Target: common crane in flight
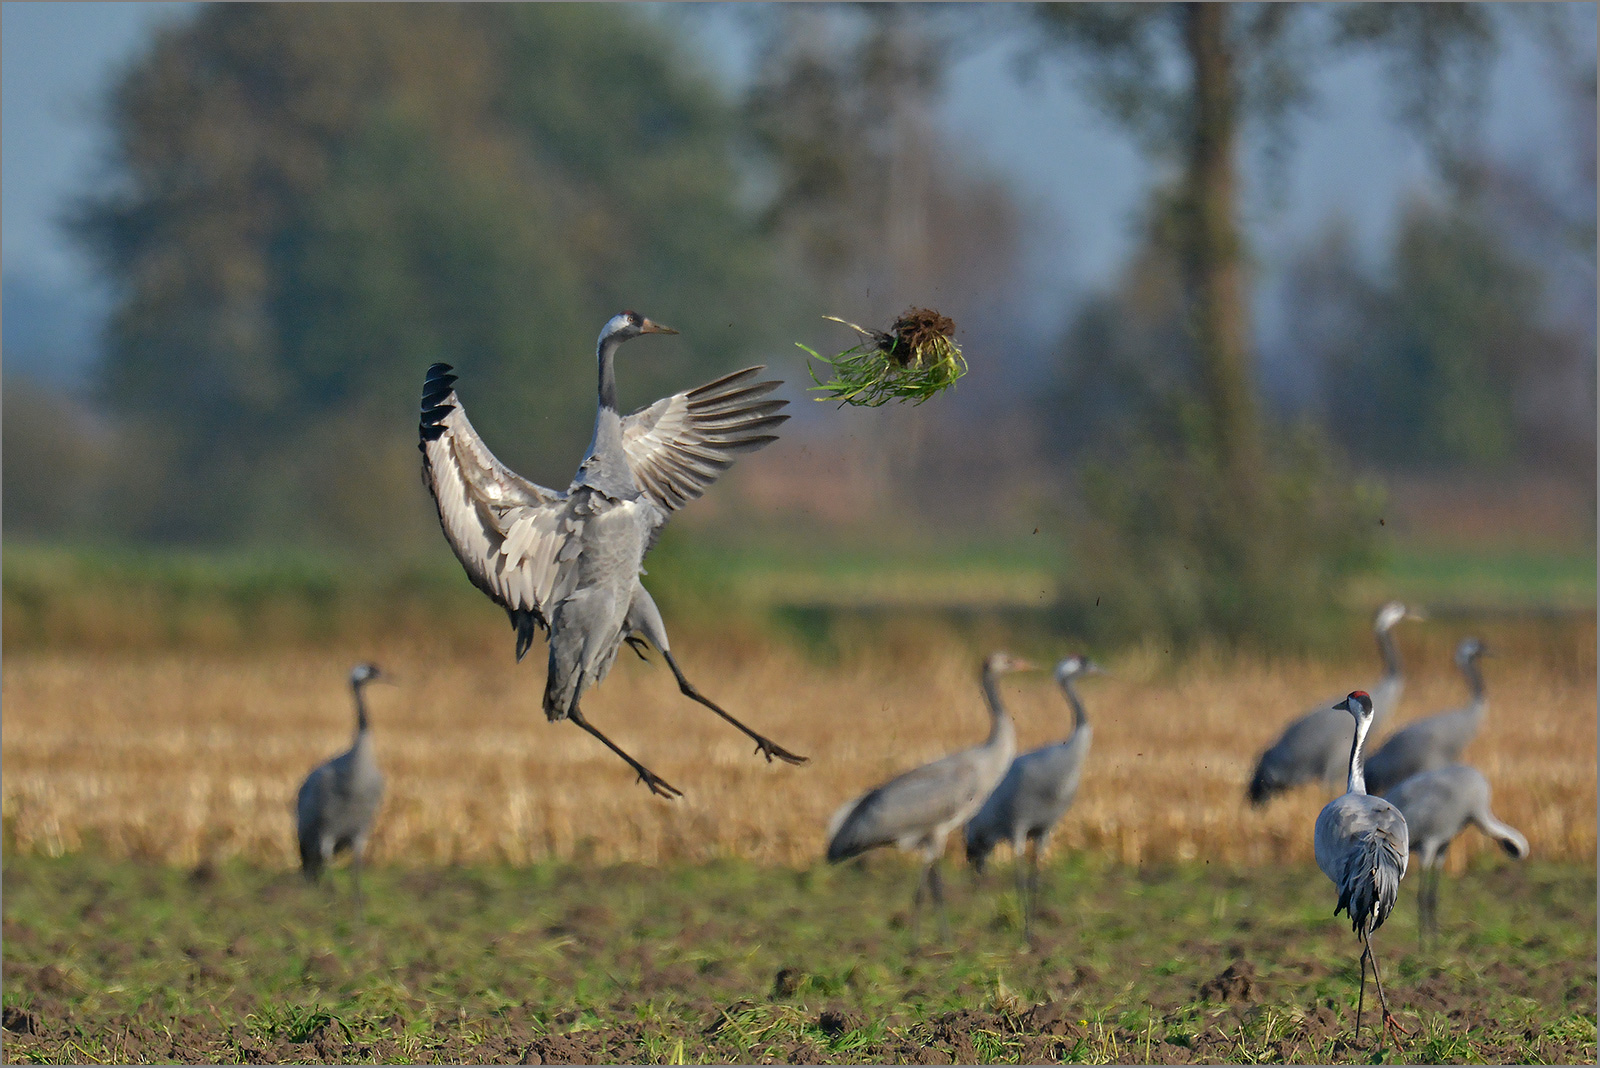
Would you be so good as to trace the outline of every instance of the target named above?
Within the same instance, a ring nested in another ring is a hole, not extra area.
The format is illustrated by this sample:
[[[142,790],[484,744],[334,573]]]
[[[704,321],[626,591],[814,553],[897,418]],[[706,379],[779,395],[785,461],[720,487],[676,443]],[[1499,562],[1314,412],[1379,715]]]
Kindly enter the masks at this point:
[[[1413,850],[1418,853],[1422,869],[1419,888],[1419,939],[1438,932],[1437,903],[1441,864],[1451,843],[1470,823],[1495,840],[1510,857],[1521,860],[1529,855],[1529,842],[1520,832],[1497,819],[1490,808],[1490,784],[1476,768],[1459,764],[1417,773],[1396,786],[1386,797],[1405,817]]]
[[[1303,783],[1320,780],[1333,786],[1343,778],[1353,735],[1351,719],[1328,705],[1317,707],[1290,724],[1276,742],[1259,757],[1247,794],[1254,807],[1265,806],[1273,797]],[[1371,688],[1376,728],[1389,718],[1400,699],[1404,684],[1398,648],[1390,630],[1403,619],[1424,620],[1423,612],[1392,600],[1378,609],[1373,628],[1384,666],[1384,677]]]
[[[694,688],[673,657],[659,610],[640,581],[643,559],[673,512],[701,495],[738,456],[774,441],[786,401],[767,398],[780,383],[757,381],[761,366],[744,369],[697,388],[666,397],[624,418],[617,410],[614,358],[622,343],[645,334],[678,333],[628,310],[609,319],[598,337],[598,407],[592,443],[568,490],[558,493],[513,473],[490,452],[470,423],[457,393],[450,365],[431,365],[423,387],[420,436],[425,481],[434,497],[444,534],[474,584],[507,612],[516,634],[516,657],[521,661],[539,627],[550,636],[543,709],[549,720],[569,719],[625,760],[654,794],[670,798],[682,793],[627,753],[587,720],[579,707],[583,692],[606,677],[624,640],[643,656],[641,639],[659,649],[684,695],[705,706],[755,741],[759,753],[794,764],[806,761],[746,726]]]
[[[1314,827],[1314,848],[1317,865],[1340,892],[1334,915],[1345,910],[1363,944],[1355,1034],[1359,1036],[1367,966],[1371,964],[1383,1014],[1382,1027],[1404,1031],[1391,1015],[1371,946],[1371,933],[1383,924],[1395,906],[1408,860],[1408,830],[1405,818],[1393,804],[1366,792],[1361,750],[1372,723],[1374,702],[1366,692],[1355,691],[1333,708],[1349,712],[1356,724],[1349,756],[1347,792],[1329,802],[1320,812]]]
[[[1033,669],[1033,664],[1003,652],[994,652],[984,660],[981,681],[992,723],[987,741],[902,774],[846,803],[833,815],[828,828],[827,861],[837,863],[879,846],[893,845],[902,850],[919,852],[925,861],[914,900],[914,912],[920,909],[925,885],[940,911],[942,934],[949,937],[938,865],[950,832],[964,824],[977,811],[1002,778],[1015,753],[1015,729],[999,698],[999,675]]]
[[[1417,773],[1454,764],[1479,729],[1486,714],[1487,700],[1478,661],[1487,651],[1477,638],[1465,638],[1457,647],[1455,661],[1467,684],[1471,702],[1465,707],[1414,721],[1397,731],[1368,760],[1368,779],[1375,793],[1387,795],[1392,788]]]
[[[965,828],[966,858],[981,873],[989,855],[999,842],[1010,843],[1015,857],[1019,906],[1022,913],[1024,942],[1029,941],[1032,913],[1038,898],[1039,854],[1047,847],[1053,829],[1074,801],[1092,738],[1092,729],[1073,681],[1081,676],[1101,672],[1100,667],[1086,657],[1070,656],[1060,661],[1054,670],[1056,678],[1074,714],[1075,728],[1067,739],[1015,757],[1000,783]],[[1023,864],[1025,847],[1029,854],[1029,868],[1026,878]]]
[[[356,710],[356,729],[351,748],[314,768],[298,790],[295,827],[305,878],[315,883],[326,864],[340,851],[350,849],[352,856],[352,883],[355,899],[361,900],[360,869],[372,825],[383,794],[384,779],[376,761],[364,695],[365,685],[384,678],[375,664],[363,663],[354,666],[349,678]]]

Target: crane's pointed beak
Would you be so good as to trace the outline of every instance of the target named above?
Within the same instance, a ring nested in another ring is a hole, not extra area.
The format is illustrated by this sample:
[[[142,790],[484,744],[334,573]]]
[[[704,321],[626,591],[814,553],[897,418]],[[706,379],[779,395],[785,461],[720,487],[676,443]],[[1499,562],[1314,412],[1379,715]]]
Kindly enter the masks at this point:
[[[673,335],[680,333],[676,329],[655,323],[646,317],[642,322],[640,330],[642,334],[653,333]]]
[[[1405,613],[1405,618],[1417,621],[1427,621],[1429,618],[1425,611],[1419,608],[1411,608]]]

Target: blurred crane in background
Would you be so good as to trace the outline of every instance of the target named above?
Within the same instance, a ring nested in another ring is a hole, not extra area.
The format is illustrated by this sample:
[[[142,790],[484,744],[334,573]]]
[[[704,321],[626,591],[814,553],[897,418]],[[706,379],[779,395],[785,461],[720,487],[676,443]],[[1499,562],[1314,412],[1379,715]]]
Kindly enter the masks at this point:
[[[1351,721],[1334,707],[1317,707],[1289,725],[1276,743],[1260,756],[1247,792],[1253,806],[1263,807],[1271,798],[1305,782],[1320,780],[1333,786],[1344,773],[1353,736]],[[1391,629],[1403,619],[1424,620],[1423,612],[1392,600],[1378,609],[1373,628],[1384,666],[1384,677],[1371,688],[1375,727],[1381,726],[1389,717],[1398,703],[1404,687],[1401,660]]]
[[[1371,965],[1383,1012],[1382,1028],[1402,1030],[1391,1014],[1371,946],[1371,933],[1382,925],[1394,908],[1408,860],[1408,828],[1402,813],[1389,801],[1367,794],[1360,751],[1373,721],[1373,701],[1367,693],[1356,690],[1334,708],[1347,711],[1355,720],[1354,736],[1350,751],[1347,792],[1328,803],[1319,814],[1314,829],[1314,852],[1319,867],[1340,892],[1334,915],[1344,909],[1364,944],[1355,1033],[1359,1037],[1367,966]]]
[[[1015,729],[1000,700],[999,675],[1033,669],[1035,665],[1003,652],[994,652],[984,660],[981,681],[991,718],[991,730],[985,742],[902,774],[848,802],[833,815],[828,828],[827,861],[837,863],[879,846],[893,845],[904,851],[920,851],[925,862],[914,899],[914,915],[921,907],[925,884],[939,910],[942,938],[950,939],[938,866],[950,832],[973,816],[1003,777],[1015,753]]]
[[[1471,823],[1497,842],[1510,857],[1521,860],[1529,855],[1529,842],[1520,832],[1498,820],[1490,809],[1490,784],[1476,768],[1458,764],[1419,773],[1398,784],[1386,797],[1404,814],[1413,850],[1419,854],[1422,867],[1419,890],[1419,939],[1421,945],[1426,935],[1437,934],[1437,900],[1441,865],[1452,840]]]
[[[425,379],[419,431],[424,474],[448,542],[476,586],[507,611],[516,632],[516,656],[520,661],[532,643],[536,626],[549,634],[549,661],[543,705],[548,720],[567,719],[598,739],[631,766],[653,793],[670,798],[682,793],[631,756],[585,719],[578,703],[585,689],[605,679],[625,639],[639,652],[641,637],[662,652],[683,694],[704,705],[755,741],[758,753],[795,764],[805,760],[756,733],[698,692],[673,659],[659,611],[640,581],[643,559],[672,513],[703,493],[738,455],[777,440],[772,431],[789,418],[777,412],[789,402],[766,398],[779,383],[754,381],[760,367],[747,368],[700,387],[666,397],[624,418],[617,411],[614,358],[622,342],[647,334],[677,334],[630,310],[607,321],[598,339],[598,404],[593,441],[568,490],[560,494],[513,473],[489,451],[470,423],[454,389],[456,378],[447,364],[432,364]]]
[[[1368,779],[1375,794],[1388,794],[1391,788],[1417,773],[1454,764],[1481,726],[1487,709],[1487,700],[1477,659],[1487,654],[1483,645],[1477,638],[1465,638],[1458,647],[1454,658],[1469,687],[1470,701],[1467,707],[1438,714],[1413,722],[1392,735],[1368,762]]]
[[[966,859],[981,873],[989,855],[999,842],[1010,842],[1014,853],[1024,942],[1030,939],[1032,913],[1038,902],[1039,854],[1047,847],[1052,830],[1074,801],[1092,738],[1092,729],[1073,682],[1082,675],[1100,673],[1100,667],[1086,657],[1070,656],[1058,662],[1054,674],[1075,716],[1075,728],[1067,739],[1015,757],[1000,783],[965,828]],[[1026,878],[1023,863],[1026,846],[1029,854],[1029,868]]]
[[[371,663],[360,663],[352,669],[350,680],[356,711],[356,729],[351,748],[313,769],[298,791],[296,810],[297,835],[304,876],[315,883],[325,865],[340,851],[350,849],[352,856],[352,886],[356,902],[361,902],[360,869],[373,821],[383,793],[384,780],[376,762],[363,690],[367,683],[382,679],[379,668]]]

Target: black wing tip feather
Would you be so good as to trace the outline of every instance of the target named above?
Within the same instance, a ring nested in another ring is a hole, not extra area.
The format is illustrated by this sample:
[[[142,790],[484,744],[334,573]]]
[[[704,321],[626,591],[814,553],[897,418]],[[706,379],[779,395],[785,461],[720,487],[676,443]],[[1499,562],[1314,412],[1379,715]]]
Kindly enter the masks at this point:
[[[443,403],[451,396],[457,377],[452,374],[452,366],[440,361],[429,366],[424,382],[419,430],[419,449],[424,448],[426,444],[441,437],[445,431],[443,420],[457,406]]]

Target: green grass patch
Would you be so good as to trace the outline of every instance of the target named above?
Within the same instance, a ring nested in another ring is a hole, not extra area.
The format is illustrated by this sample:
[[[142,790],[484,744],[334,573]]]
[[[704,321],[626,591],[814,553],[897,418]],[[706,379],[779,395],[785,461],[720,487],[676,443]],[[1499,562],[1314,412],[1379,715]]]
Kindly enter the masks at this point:
[[[1413,1031],[1404,1051],[1380,1052],[1368,1030],[1352,1042],[1357,946],[1347,927],[1331,917],[1333,891],[1315,869],[1227,871],[1201,864],[1141,870],[1064,860],[1047,868],[1037,944],[1021,948],[1006,864],[978,885],[952,874],[949,943],[910,910],[915,868],[888,854],[861,865],[793,871],[730,861],[691,867],[544,865],[523,869],[369,870],[363,908],[349,900],[342,870],[331,887],[306,887],[296,874],[229,864],[196,873],[82,855],[55,859],[8,855],[4,870],[4,998],[8,1061],[441,1062],[481,1061],[780,1062],[1290,1061],[1594,1062],[1596,1055],[1596,882],[1592,868],[1495,863],[1449,882],[1437,947],[1418,949],[1411,889],[1375,942],[1393,1006]],[[1220,995],[1203,987],[1233,963],[1251,977],[1247,990]]]

